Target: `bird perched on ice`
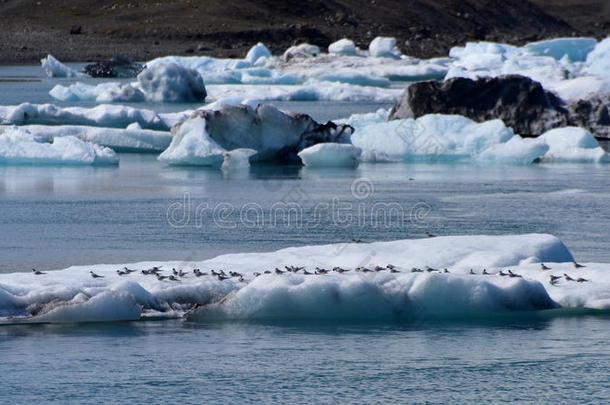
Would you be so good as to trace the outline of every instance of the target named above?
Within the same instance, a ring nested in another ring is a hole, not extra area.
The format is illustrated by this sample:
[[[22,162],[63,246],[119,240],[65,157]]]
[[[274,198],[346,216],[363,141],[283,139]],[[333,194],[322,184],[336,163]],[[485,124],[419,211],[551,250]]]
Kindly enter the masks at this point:
[[[42,275],[47,273],[34,269],[32,269],[33,274],[38,275]]]
[[[554,285],[558,283],[561,278],[561,276],[550,275],[550,284]]]
[[[583,268],[587,266],[580,264],[576,262],[573,262],[574,267],[577,268]]]
[[[92,278],[93,277],[95,279],[100,278],[104,278],[104,276],[99,275],[95,273],[92,271],[89,272]]]
[[[518,274],[514,273],[510,270],[508,270],[509,277],[514,278],[522,278],[522,276]]]
[[[541,270],[550,270],[551,268],[547,266],[543,263],[540,264]]]
[[[563,274],[565,279],[567,280],[565,281],[575,281],[575,280],[565,273]]]

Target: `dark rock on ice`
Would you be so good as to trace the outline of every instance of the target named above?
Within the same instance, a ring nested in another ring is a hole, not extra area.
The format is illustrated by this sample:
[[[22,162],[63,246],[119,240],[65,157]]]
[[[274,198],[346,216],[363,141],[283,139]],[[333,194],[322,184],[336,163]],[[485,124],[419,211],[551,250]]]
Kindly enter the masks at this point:
[[[98,62],[91,64],[85,66],[84,71],[87,74],[92,77],[101,78],[128,78],[135,77],[146,67],[141,64],[136,62],[132,62],[129,58],[123,55],[118,55],[107,61]]]

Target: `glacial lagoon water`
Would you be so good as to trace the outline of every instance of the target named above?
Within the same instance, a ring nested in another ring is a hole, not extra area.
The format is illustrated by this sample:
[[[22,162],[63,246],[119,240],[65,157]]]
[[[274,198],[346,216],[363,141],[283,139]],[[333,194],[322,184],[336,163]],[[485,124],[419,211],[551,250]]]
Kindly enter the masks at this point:
[[[76,264],[123,263],[145,260],[197,260],[231,252],[266,251],[290,246],[349,241],[353,238],[369,241],[424,237],[428,235],[551,233],[564,240],[579,261],[610,262],[608,234],[610,191],[610,167],[602,165],[493,166],[396,164],[362,165],[357,169],[314,170],[300,167],[260,166],[237,172],[163,166],[152,155],[122,154],[119,168],[0,167],[0,272],[58,269]],[[610,365],[609,318],[578,313],[574,317],[530,316],[488,321],[433,321],[413,324],[221,323],[197,324],[175,319],[103,324],[55,325],[16,325],[0,327],[0,403],[338,403],[470,403],[484,401],[530,403],[602,403],[608,398],[607,370]],[[0,68],[0,75],[26,75],[42,81],[0,83],[3,104],[52,101],[44,97],[54,82],[41,77],[37,68]],[[378,105],[283,103],[283,107],[310,113],[321,120],[377,109]],[[274,209],[278,203],[295,203],[300,210],[295,218],[278,216]],[[379,202],[392,210],[378,210]],[[162,108],[185,109],[182,105]]]

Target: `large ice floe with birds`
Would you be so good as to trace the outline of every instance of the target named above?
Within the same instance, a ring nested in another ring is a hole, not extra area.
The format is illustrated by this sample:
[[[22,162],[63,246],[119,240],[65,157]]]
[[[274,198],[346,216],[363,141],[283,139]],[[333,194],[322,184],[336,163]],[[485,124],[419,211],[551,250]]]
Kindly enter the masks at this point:
[[[65,322],[135,320],[149,316],[182,316],[194,321],[233,320],[265,320],[406,321],[422,319],[490,317],[506,314],[536,313],[562,315],[562,311],[610,309],[610,280],[606,271],[608,264],[578,263],[565,245],[554,236],[543,234],[506,236],[453,236],[371,243],[347,243],[289,248],[267,253],[228,254],[200,262],[147,262],[113,265],[74,266],[63,270],[0,274],[0,314],[3,322]]]

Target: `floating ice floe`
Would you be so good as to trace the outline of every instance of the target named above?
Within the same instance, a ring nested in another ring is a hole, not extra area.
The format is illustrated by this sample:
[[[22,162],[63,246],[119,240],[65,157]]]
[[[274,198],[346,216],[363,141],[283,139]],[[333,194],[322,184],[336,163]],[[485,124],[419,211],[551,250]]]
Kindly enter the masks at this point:
[[[350,144],[328,143],[321,143],[302,150],[298,154],[305,166],[312,167],[354,167],[358,166],[360,156],[363,151],[359,148]]]
[[[168,131],[175,124],[189,117],[193,111],[189,110],[176,113],[157,113],[151,110],[118,105],[100,105],[92,108],[74,107],[63,107],[51,104],[39,104],[23,103],[17,106],[0,106],[0,125],[29,125],[33,124],[46,125],[78,125],[119,128],[124,128],[136,122],[141,128],[162,131]]]
[[[549,146],[549,150],[545,155],[541,157],[541,161],[548,162],[593,162],[606,163],[610,162],[610,156],[602,149],[597,141],[590,132],[584,129],[576,127],[567,127],[550,130],[538,138]]]
[[[215,99],[232,98],[257,99],[263,101],[323,101],[380,102],[396,102],[402,93],[402,89],[352,85],[344,83],[314,82],[305,85],[289,86],[278,85],[268,86],[263,89],[259,86],[253,85],[208,85],[209,95]],[[339,78],[335,74],[332,78]]]
[[[54,98],[63,101],[128,102],[142,102],[146,101],[165,102],[203,102],[207,94],[202,77],[195,71],[170,62],[166,64],[157,64],[142,71],[138,76],[138,82],[124,84],[117,82],[111,82],[94,85],[89,85],[79,82],[67,86],[57,85],[48,93]]]
[[[45,58],[41,59],[41,65],[48,77],[55,78],[71,78],[75,77],[84,76],[76,71],[62,63],[50,54]]]
[[[585,98],[595,93],[608,92],[610,87],[610,57],[610,38],[598,43],[594,38],[558,38],[550,40],[531,43],[521,47],[488,42],[468,43],[464,46],[451,48],[450,55],[453,59],[449,65],[449,69],[445,79],[456,77],[466,77],[474,79],[478,77],[517,74],[527,76],[539,82],[547,89],[555,92],[563,99],[569,101]]]
[[[289,60],[295,58],[307,58],[316,56],[320,54],[320,47],[306,43],[301,44],[289,47],[283,54],[283,60]]]
[[[138,86],[145,95],[147,100],[161,102],[203,102],[207,95],[203,80],[197,71],[180,66],[176,64],[158,64],[147,68],[138,75]]]
[[[265,59],[273,57],[271,52],[263,43],[259,42],[249,50],[245,58],[245,60],[253,65],[256,65],[263,62]]]
[[[397,161],[447,163],[460,162],[475,162],[489,164],[530,164],[536,162],[584,162],[603,163],[608,162],[608,156],[589,132],[583,129],[569,127],[550,131],[535,139],[524,139],[517,135],[500,120],[495,120],[479,123],[458,115],[431,114],[415,119],[385,121],[386,115],[383,110],[373,113],[353,116],[348,119],[337,121],[353,126],[355,131],[351,139],[353,144],[363,150],[363,156],[370,161]]]
[[[0,129],[0,165],[117,165],[120,161],[113,150],[69,136],[55,138],[52,143],[43,142],[26,131],[10,127],[8,128]]]
[[[208,85],[207,89],[210,97],[216,100],[226,98],[244,98],[257,99],[263,101],[342,101],[397,102],[403,89],[387,88],[390,84],[387,79],[369,76],[355,72],[344,71],[319,75],[322,81],[312,81],[302,85],[287,85],[261,86],[257,84],[228,85],[224,84]],[[127,84],[122,84],[118,83],[104,83],[96,85],[89,85],[82,83],[77,83],[67,86],[57,85],[48,93],[57,100],[75,102],[79,101],[112,102],[139,102],[150,100],[152,95],[142,92],[138,87]],[[262,76],[251,76],[251,79],[245,80],[240,75],[240,81],[256,82],[255,77],[265,82],[266,78]],[[180,98],[182,102],[193,101],[192,99]],[[164,101],[179,100],[176,96]],[[290,77],[289,82],[294,81]]]
[[[0,316],[3,322],[55,322],[135,320],[147,313],[181,314],[188,310],[187,319],[195,321],[232,320],[267,320],[402,321],[455,318],[494,317],[499,315],[532,311],[539,315],[559,316],[565,308],[610,310],[610,279],[607,273],[608,264],[586,264],[576,269],[573,255],[560,240],[550,235],[532,234],[513,236],[452,236],[387,242],[321,245],[290,248],[268,253],[231,254],[200,262],[147,262],[123,265],[80,266],[38,275],[27,273],[0,274]],[[140,273],[154,266],[161,268],[160,274],[172,274],[172,267],[184,272],[178,282]],[[305,275],[302,269],[295,273],[286,271],[284,266],[303,267],[312,274],[316,268],[329,269],[328,273]],[[223,281],[210,273],[212,269],[228,275]],[[551,275],[559,278],[551,285]],[[122,267],[134,270],[128,275]],[[194,273],[193,269],[200,269],[200,277]],[[92,279],[90,271],[101,277]],[[332,271],[336,267],[347,272]],[[413,268],[424,270],[412,273]],[[230,276],[231,271],[241,275]]]
[[[377,37],[373,39],[369,45],[369,52],[371,56],[376,57],[394,58],[399,59],[401,54],[396,44],[396,39],[392,37]]]
[[[355,55],[359,52],[354,42],[351,40],[344,38],[330,44],[328,48],[328,53],[331,54],[349,56]]]
[[[38,140],[47,142],[51,142],[56,138],[67,136],[72,136],[88,142],[111,148],[117,152],[159,153],[167,148],[171,142],[172,136],[169,131],[157,131],[141,129],[136,122],[125,129],[96,127],[76,125],[27,125],[19,127],[13,127],[12,131],[22,131],[32,135]]]
[[[290,161],[296,159],[296,153],[316,143],[328,142],[348,143],[352,128],[331,123],[320,125],[307,115],[285,113],[270,105],[261,105],[254,108],[248,105],[241,104],[237,105],[224,105],[215,111],[201,110],[175,128],[175,135],[169,147],[159,156],[159,160],[174,165],[196,165],[218,167],[235,149],[246,149],[256,151],[255,160],[271,160]]]

